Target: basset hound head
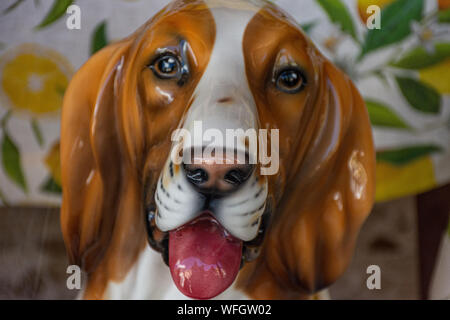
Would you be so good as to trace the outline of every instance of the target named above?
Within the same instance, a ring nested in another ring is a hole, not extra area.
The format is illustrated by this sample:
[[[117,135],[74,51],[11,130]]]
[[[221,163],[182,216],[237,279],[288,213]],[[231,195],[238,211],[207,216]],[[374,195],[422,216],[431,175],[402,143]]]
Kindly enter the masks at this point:
[[[64,237],[71,261],[83,267],[89,273],[85,297],[100,298],[108,282],[123,279],[147,245],[160,252],[177,287],[186,295],[196,298],[212,298],[233,284],[252,298],[300,298],[326,287],[344,271],[351,256],[359,228],[371,209],[374,191],[374,152],[370,126],[364,103],[351,80],[323,56],[288,15],[271,3],[261,0],[177,0],[170,4],[128,38],[108,46],[93,56],[74,77],[65,95],[62,118],[61,149],[63,196],[61,220]]]

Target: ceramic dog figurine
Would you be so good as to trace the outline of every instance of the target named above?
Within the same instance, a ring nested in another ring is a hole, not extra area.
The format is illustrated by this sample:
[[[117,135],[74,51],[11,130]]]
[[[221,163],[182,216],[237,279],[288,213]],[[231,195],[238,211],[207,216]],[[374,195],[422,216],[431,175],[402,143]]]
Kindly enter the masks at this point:
[[[65,95],[62,117],[61,148],[63,196],[61,221],[65,243],[72,263],[80,265],[88,275],[82,298],[138,299],[221,298],[293,299],[305,298],[326,287],[342,274],[351,258],[358,232],[373,204],[375,155],[370,124],[363,100],[351,80],[322,55],[289,16],[273,4],[262,0],[177,0],[170,4],[129,37],[106,47],[89,59],[73,78]],[[207,138],[174,140],[174,132],[182,132],[194,135],[200,123],[201,128],[225,137],[228,129],[243,132],[231,141]],[[265,151],[277,164],[260,162],[260,154]],[[253,131],[258,143],[255,149],[249,141]]]

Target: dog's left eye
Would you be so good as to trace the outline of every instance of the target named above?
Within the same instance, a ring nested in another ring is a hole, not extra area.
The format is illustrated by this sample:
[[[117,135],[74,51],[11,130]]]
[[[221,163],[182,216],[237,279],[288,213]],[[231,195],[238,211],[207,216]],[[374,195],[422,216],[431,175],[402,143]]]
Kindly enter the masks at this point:
[[[281,91],[292,94],[300,92],[306,84],[306,78],[300,70],[294,68],[292,69],[286,69],[279,72],[275,80],[276,87]]]
[[[179,76],[181,68],[181,64],[175,56],[170,54],[166,55],[160,57],[153,62],[150,66],[151,69],[157,77],[164,79],[169,79],[176,78]]]

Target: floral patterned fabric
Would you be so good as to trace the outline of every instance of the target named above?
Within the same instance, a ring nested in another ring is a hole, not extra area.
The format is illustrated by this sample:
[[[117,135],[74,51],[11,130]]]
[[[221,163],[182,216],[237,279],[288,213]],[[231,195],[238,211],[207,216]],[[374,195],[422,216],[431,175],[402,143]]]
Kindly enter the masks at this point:
[[[425,191],[450,182],[450,0],[276,0],[278,4],[293,16],[314,41],[321,51],[353,79],[366,101],[373,128],[377,151],[376,200],[381,201]],[[59,205],[61,193],[59,155],[59,117],[64,92],[75,71],[96,51],[108,43],[127,36],[165,5],[168,0],[4,0],[0,5],[0,204],[23,205]],[[81,8],[81,30],[70,30],[66,27],[67,9],[73,3]],[[371,19],[366,7],[376,3],[381,9],[381,29],[368,30],[366,20]]]

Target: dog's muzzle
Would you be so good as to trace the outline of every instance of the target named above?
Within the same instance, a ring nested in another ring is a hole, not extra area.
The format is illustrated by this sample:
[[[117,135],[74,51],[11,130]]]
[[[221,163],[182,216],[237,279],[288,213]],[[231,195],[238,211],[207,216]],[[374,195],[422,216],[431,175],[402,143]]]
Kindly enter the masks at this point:
[[[214,151],[209,157],[195,156],[197,149],[190,147],[183,149],[183,161],[178,164],[169,158],[159,178],[155,192],[154,203],[148,213],[149,238],[151,246],[162,252],[165,260],[169,265],[174,281],[182,293],[195,298],[210,298],[225,290],[234,280],[240,268],[245,261],[251,261],[257,257],[264,234],[265,227],[270,211],[266,201],[268,188],[266,177],[258,174],[256,165],[249,162],[250,157],[247,152],[241,157],[245,162],[239,161],[238,150],[223,150],[220,160]],[[222,156],[228,154],[234,155],[232,157]],[[202,154],[204,147],[197,154]]]

